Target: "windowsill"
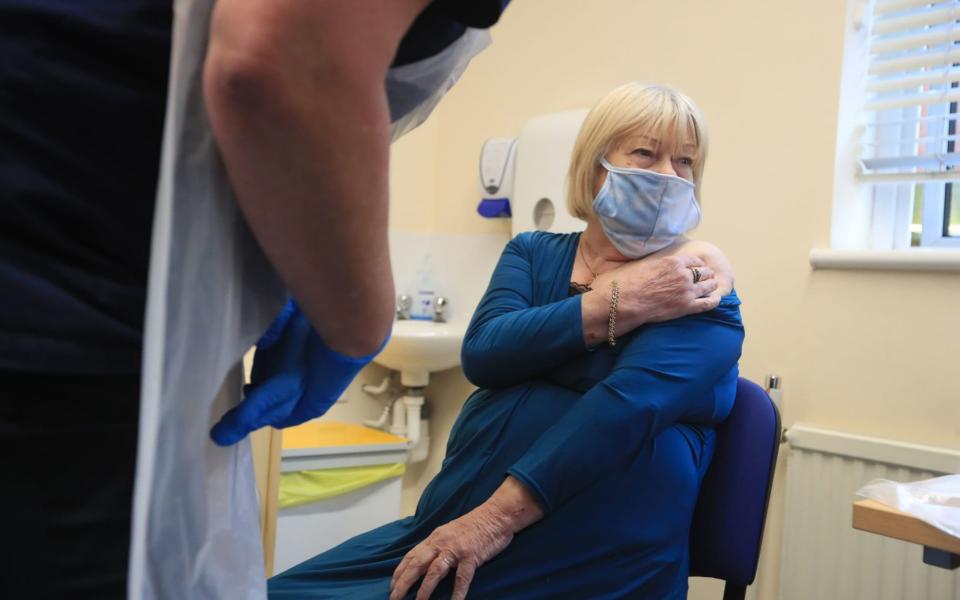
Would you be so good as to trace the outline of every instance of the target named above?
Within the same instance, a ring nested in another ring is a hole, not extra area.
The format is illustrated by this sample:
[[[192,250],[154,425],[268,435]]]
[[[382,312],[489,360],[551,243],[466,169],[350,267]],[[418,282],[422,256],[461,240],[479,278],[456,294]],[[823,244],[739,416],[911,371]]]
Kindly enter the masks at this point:
[[[924,249],[920,248],[899,250],[876,251],[866,250],[840,250],[815,248],[810,251],[809,258],[811,266],[815,269],[893,270],[904,271],[937,271],[960,272],[960,250],[946,249]]]

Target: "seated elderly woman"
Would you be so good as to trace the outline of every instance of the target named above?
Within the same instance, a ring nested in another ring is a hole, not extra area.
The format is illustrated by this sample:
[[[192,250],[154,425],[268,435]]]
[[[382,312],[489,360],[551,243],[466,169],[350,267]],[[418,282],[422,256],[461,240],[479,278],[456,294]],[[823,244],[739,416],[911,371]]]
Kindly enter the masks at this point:
[[[525,233],[508,243],[465,336],[461,360],[466,377],[479,388],[466,402],[452,430],[442,468],[423,493],[415,515],[358,536],[269,580],[270,598],[425,598],[429,597],[524,598],[647,598],[660,600],[686,597],[689,530],[698,490],[716,444],[712,427],[725,418],[733,405],[743,330],[729,264],[714,246],[682,237],[701,217],[694,191],[702,176],[707,144],[702,115],[690,99],[673,88],[635,84],[620,86],[600,101],[586,117],[576,141],[569,172],[568,208],[588,225],[582,234]]]

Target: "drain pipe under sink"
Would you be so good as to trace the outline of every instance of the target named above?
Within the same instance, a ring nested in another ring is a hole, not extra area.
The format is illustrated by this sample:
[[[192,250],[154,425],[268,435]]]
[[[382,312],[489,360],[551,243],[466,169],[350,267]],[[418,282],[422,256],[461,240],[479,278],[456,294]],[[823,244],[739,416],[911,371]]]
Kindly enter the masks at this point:
[[[419,442],[421,435],[421,411],[424,404],[423,388],[406,388],[403,396],[394,401],[390,433],[406,437],[410,442],[412,448]]]

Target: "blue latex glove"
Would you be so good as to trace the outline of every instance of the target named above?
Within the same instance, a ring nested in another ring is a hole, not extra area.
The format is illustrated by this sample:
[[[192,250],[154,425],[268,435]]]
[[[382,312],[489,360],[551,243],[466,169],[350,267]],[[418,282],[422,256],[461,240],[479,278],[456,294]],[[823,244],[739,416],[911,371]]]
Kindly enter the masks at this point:
[[[251,376],[251,384],[244,388],[245,396],[239,405],[228,411],[212,429],[210,433],[212,440],[222,446],[234,444],[242,439],[249,433],[267,425],[282,428],[299,424],[323,414],[333,405],[361,369],[365,366],[382,350],[383,346],[371,355],[355,358],[343,355],[328,348],[314,330],[295,302],[291,298],[257,345]]]

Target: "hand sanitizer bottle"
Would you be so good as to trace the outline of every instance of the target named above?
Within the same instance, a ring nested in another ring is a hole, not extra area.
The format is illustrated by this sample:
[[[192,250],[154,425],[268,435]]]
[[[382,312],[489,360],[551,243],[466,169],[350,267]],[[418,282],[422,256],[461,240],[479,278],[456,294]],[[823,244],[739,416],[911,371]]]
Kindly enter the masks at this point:
[[[432,320],[434,316],[434,304],[437,293],[433,276],[433,271],[430,254],[426,254],[419,275],[411,312],[411,319],[422,320]]]

